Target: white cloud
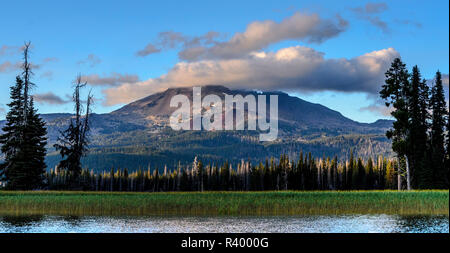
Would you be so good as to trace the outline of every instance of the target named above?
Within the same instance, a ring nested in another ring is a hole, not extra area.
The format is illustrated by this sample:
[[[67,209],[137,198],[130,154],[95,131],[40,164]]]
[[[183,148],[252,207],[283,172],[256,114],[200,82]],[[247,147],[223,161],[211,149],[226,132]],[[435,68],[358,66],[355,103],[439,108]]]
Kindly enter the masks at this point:
[[[298,46],[281,49],[275,52],[255,52],[239,59],[205,60],[194,62],[181,62],[177,64],[166,74],[159,77],[140,82],[124,84],[104,90],[106,106],[130,102],[171,87],[190,87],[196,85],[224,85],[231,88],[296,91],[322,91],[327,90],[347,92],[364,92],[373,94],[377,93],[383,82],[385,72],[394,58],[399,56],[398,52],[392,48],[372,52],[350,59],[343,58],[337,59],[326,59],[322,53],[307,47]]]
[[[308,14],[297,12],[293,15],[285,19],[278,23],[271,20],[254,22],[249,24],[243,33],[236,33],[229,41],[223,42],[216,42],[212,47],[200,46],[196,45],[192,47],[188,47],[179,53],[180,59],[191,61],[202,59],[228,59],[239,58],[251,52],[263,49],[268,46],[275,43],[286,40],[299,40],[311,43],[320,43],[326,40],[334,37],[345,31],[348,25],[347,21],[338,16],[334,19],[323,19],[317,14]]]

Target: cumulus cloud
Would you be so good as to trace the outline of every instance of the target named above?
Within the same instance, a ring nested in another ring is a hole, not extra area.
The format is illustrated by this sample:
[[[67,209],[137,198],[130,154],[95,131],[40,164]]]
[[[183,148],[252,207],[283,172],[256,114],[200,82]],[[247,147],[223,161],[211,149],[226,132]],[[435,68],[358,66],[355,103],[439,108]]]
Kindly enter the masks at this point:
[[[178,54],[180,59],[188,61],[194,61],[208,59],[229,59],[240,58],[254,51],[261,50],[272,44],[287,40],[299,40],[311,43],[320,43],[336,36],[346,30],[349,23],[338,15],[333,19],[326,19],[322,18],[317,14],[309,14],[298,12],[280,22],[270,20],[253,22],[249,24],[244,32],[234,34],[229,40],[225,41],[219,40],[224,36],[218,32],[212,31],[208,32],[200,36],[188,36],[178,32],[168,31],[159,33],[156,42],[148,43],[144,49],[138,51],[136,55],[141,56],[145,56],[181,46],[181,50]]]
[[[0,104],[0,113],[5,113],[6,111],[6,109],[2,106]]]
[[[121,74],[113,72],[108,76],[103,76],[103,77],[97,74],[85,75],[81,77],[83,82],[87,82],[89,85],[94,86],[116,86],[120,85],[124,83],[135,83],[139,81],[139,77],[137,75]]]
[[[65,100],[60,97],[56,95],[51,92],[47,92],[49,93],[37,94],[33,95],[34,100],[39,103],[44,104],[58,105],[65,104],[71,101],[67,100]]]
[[[231,88],[239,88],[267,90],[302,91],[322,91],[326,90],[346,92],[356,92],[377,93],[384,79],[384,73],[394,58],[400,56],[395,49],[390,48],[372,52],[353,58],[326,59],[323,53],[307,47],[297,46],[281,49],[275,52],[262,52],[252,53],[239,59],[204,60],[193,62],[181,62],[177,64],[166,74],[159,77],[136,83],[125,83],[119,86],[110,88],[103,91],[106,97],[104,104],[112,105],[131,102],[156,92],[159,92],[171,87],[188,87],[196,85],[224,85]]]
[[[90,66],[91,67],[93,67],[101,63],[102,61],[99,57],[93,54],[89,54],[86,58],[77,62],[77,64],[82,65],[86,64]]]
[[[278,23],[271,20],[254,22],[249,24],[244,32],[234,34],[230,40],[223,42],[216,42],[212,47],[200,46],[189,47],[179,53],[180,58],[184,60],[191,61],[202,59],[228,59],[239,58],[249,53],[263,49],[268,46],[275,43],[286,40],[299,40],[311,43],[321,43],[326,40],[334,37],[345,31],[348,25],[347,21],[338,16],[334,19],[323,19],[317,14],[308,14],[297,12],[295,14],[285,19]]]

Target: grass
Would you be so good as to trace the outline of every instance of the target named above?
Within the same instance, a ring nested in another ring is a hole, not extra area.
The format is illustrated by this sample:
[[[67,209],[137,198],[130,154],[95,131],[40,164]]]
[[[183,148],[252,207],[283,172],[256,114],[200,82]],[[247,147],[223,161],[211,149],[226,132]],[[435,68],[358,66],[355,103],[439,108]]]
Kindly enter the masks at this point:
[[[336,191],[310,191],[300,192],[296,191],[266,192],[214,192],[192,193],[187,192],[167,193],[128,193],[94,192],[35,191],[30,192],[14,191],[0,191],[0,215],[33,215],[37,214],[54,215],[310,215],[375,214],[422,215],[449,215],[449,191],[429,190],[431,191]]]

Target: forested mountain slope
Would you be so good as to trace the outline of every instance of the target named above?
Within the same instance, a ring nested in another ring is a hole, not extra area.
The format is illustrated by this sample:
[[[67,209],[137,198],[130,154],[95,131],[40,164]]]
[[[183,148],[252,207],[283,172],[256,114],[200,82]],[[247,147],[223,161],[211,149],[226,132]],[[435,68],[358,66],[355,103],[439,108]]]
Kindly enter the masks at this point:
[[[371,124],[360,123],[347,118],[338,112],[321,105],[308,102],[281,92],[268,92],[262,93],[254,91],[232,90],[222,86],[204,86],[202,90],[202,96],[215,94],[223,98],[224,94],[259,95],[278,95],[279,111],[279,138],[273,142],[260,142],[258,131],[218,131],[214,132],[198,131],[173,131],[168,124],[170,116],[175,109],[170,107],[170,99],[177,94],[184,94],[192,100],[192,88],[175,88],[151,95],[107,114],[93,114],[91,120],[92,124],[90,154],[83,160],[84,166],[97,170],[106,170],[112,167],[134,169],[139,167],[172,165],[180,163],[190,163],[196,155],[205,161],[215,162],[247,160],[258,161],[272,156],[277,157],[283,153],[296,156],[300,150],[312,152],[314,156],[337,156],[344,159],[352,148],[356,155],[364,157],[380,155],[390,155],[390,143],[385,137],[385,133],[393,121],[379,120]],[[67,126],[71,114],[42,114],[43,119],[47,122],[49,142],[49,154],[47,161],[49,167],[55,167],[60,157],[52,148],[61,130]],[[4,126],[4,121],[0,121],[0,126]]]

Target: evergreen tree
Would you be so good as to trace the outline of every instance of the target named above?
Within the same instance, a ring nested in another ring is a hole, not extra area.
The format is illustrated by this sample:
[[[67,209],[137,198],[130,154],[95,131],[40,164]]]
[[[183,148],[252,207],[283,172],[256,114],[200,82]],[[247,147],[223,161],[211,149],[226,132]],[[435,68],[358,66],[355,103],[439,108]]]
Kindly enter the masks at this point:
[[[446,151],[446,166],[445,166],[447,169],[447,180],[449,179],[450,175],[450,115],[448,115],[447,116],[447,134]],[[447,112],[450,114],[450,111],[448,107],[447,108]],[[449,187],[448,183],[447,185],[447,189]],[[450,96],[450,94],[448,94],[449,98]],[[448,92],[450,93],[450,91]]]
[[[435,78],[435,83],[432,89],[431,102],[432,115],[431,136],[431,163],[430,167],[432,168],[433,176],[433,188],[443,188],[448,187],[448,168],[445,167],[445,130],[447,121],[448,114],[442,82],[441,73],[438,71]]]
[[[365,184],[367,189],[373,189],[375,184],[375,176],[373,166],[373,162],[372,158],[369,158],[366,165],[367,171],[366,182]]]
[[[10,94],[11,102],[8,104],[9,110],[6,116],[6,124],[2,129],[4,133],[0,137],[1,151],[5,156],[4,162],[0,166],[0,178],[6,183],[6,187],[12,189],[16,188],[16,182],[18,176],[22,174],[20,164],[19,155],[23,141],[23,96],[22,92],[23,88],[23,82],[19,75],[16,79],[16,84],[10,88]]]
[[[366,189],[366,173],[365,168],[361,159],[359,157],[357,164],[357,169],[355,172],[355,184],[356,188],[360,190],[362,189]]]
[[[34,107],[33,97],[31,96],[28,104],[27,123],[24,127],[23,134],[24,142],[22,148],[24,159],[22,163],[23,168],[26,172],[26,179],[27,189],[34,189],[42,186],[43,181],[43,177],[46,167],[45,158],[46,154],[47,136],[46,138],[47,132],[44,121],[42,120]]]
[[[353,150],[351,150],[350,153],[350,159],[348,163],[347,174],[343,176],[347,177],[346,178],[347,185],[346,189],[350,190],[353,189],[354,185],[353,175],[354,173],[354,166],[355,162],[354,161],[354,157]]]
[[[432,186],[433,176],[432,172],[429,168],[429,163],[427,160],[428,154],[427,150],[428,138],[427,132],[428,128],[427,120],[429,119],[428,111],[429,97],[428,87],[425,82],[421,80],[421,75],[418,67],[414,65],[411,77],[408,102],[410,122],[409,129],[408,143],[410,153],[409,162],[412,178],[412,186],[415,188],[429,188]]]
[[[42,187],[46,165],[45,166],[46,144],[46,130],[44,121],[39,116],[34,107],[33,98],[29,94],[32,83],[31,84],[30,78],[32,74],[31,65],[28,60],[28,54],[30,43],[24,45],[24,60],[22,77],[16,77],[16,84],[11,89],[10,95],[11,101],[8,105],[10,109],[6,118],[7,122],[3,130],[4,134],[0,136],[1,151],[5,156],[5,160],[0,166],[0,179],[6,183],[6,188],[11,189],[23,190],[36,189]]]
[[[409,75],[405,65],[398,57],[392,63],[390,68],[385,74],[385,82],[380,93],[381,98],[385,100],[385,103],[388,107],[392,105],[394,109],[391,114],[395,119],[393,125],[393,129],[388,130],[386,134],[387,138],[392,140],[392,150],[396,153],[398,158],[406,158],[408,190],[411,188],[410,182],[409,159],[408,159],[411,155],[410,149],[408,149],[408,141],[410,125],[408,105],[409,83],[408,79]],[[400,176],[400,171],[397,171],[398,176]]]

